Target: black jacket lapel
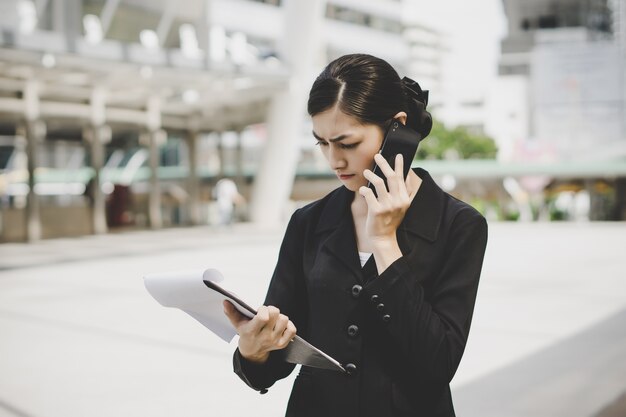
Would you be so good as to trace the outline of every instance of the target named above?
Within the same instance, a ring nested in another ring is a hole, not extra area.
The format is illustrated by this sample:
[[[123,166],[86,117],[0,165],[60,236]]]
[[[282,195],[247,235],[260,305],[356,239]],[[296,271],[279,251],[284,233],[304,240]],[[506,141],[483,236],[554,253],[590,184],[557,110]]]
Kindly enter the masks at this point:
[[[445,194],[434,181],[428,172],[420,168],[414,169],[414,171],[422,180],[422,184],[405,215],[404,219],[397,231],[398,240],[402,253],[406,255],[410,252],[412,248],[410,244],[411,238],[408,234],[416,235],[431,243],[437,240],[444,209],[445,199]]]
[[[332,256],[338,259],[355,277],[358,282],[362,282],[363,278],[359,260],[353,221],[350,209],[350,205],[355,194],[343,186],[335,191],[324,208],[316,229],[316,234],[320,234],[323,241],[321,250],[327,252]],[[329,234],[325,238],[323,234]]]

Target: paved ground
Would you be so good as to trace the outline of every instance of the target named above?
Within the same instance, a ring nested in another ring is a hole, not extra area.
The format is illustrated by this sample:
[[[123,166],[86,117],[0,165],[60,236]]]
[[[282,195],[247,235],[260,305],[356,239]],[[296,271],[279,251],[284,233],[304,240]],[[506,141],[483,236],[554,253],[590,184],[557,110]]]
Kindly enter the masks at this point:
[[[181,311],[160,307],[145,291],[141,278],[144,273],[169,270],[217,267],[226,275],[233,289],[254,304],[261,302],[280,242],[281,230],[265,231],[244,226],[226,230],[195,228],[46,241],[34,245],[0,244],[0,417],[199,416],[282,416],[291,383],[281,381],[264,397],[246,388],[232,373],[230,359],[234,345],[226,345]],[[452,386],[458,416],[617,417],[626,413],[626,224],[593,224],[491,224],[489,245],[472,330],[466,353]]]

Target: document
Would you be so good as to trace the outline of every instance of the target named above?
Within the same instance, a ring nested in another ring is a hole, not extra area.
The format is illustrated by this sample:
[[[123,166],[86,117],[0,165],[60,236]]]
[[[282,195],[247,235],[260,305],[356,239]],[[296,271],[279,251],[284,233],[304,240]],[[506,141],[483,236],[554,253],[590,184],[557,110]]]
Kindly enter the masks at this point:
[[[256,314],[256,310],[251,307],[235,294],[222,287],[224,279],[221,273],[215,269],[183,271],[145,275],[144,280],[145,288],[162,306],[178,308],[184,311],[226,342],[230,342],[237,333],[224,313],[222,304],[223,300],[228,300],[244,315],[250,318]],[[284,360],[291,363],[304,365],[317,368],[346,372],[343,366],[337,361],[297,335],[285,349],[281,350]]]

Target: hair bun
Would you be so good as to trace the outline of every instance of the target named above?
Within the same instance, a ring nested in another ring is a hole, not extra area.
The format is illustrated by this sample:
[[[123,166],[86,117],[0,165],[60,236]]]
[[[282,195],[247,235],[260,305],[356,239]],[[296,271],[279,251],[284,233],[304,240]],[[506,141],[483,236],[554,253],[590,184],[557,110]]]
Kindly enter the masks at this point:
[[[407,115],[407,125],[417,131],[424,138],[429,134],[432,128],[432,118],[430,114],[426,109],[428,102],[429,94],[429,90],[422,90],[417,82],[407,77],[402,77],[402,83],[407,99],[410,114]]]

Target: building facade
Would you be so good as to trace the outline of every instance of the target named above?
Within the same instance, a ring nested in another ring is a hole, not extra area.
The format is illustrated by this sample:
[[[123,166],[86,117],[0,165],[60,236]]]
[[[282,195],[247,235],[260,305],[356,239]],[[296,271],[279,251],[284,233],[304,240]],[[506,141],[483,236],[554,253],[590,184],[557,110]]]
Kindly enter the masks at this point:
[[[492,95],[493,116],[487,127],[500,144],[503,159],[515,158],[520,149],[537,148],[538,157],[553,160],[610,159],[626,157],[625,92],[624,15],[623,0],[566,0],[556,1],[540,0],[524,1],[504,0],[504,7],[508,20],[508,35],[502,42],[502,53],[499,66],[499,79]]]

